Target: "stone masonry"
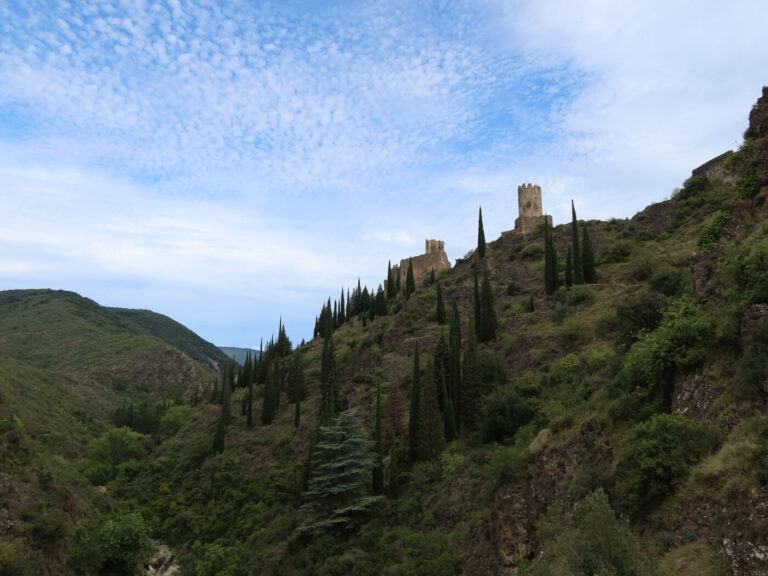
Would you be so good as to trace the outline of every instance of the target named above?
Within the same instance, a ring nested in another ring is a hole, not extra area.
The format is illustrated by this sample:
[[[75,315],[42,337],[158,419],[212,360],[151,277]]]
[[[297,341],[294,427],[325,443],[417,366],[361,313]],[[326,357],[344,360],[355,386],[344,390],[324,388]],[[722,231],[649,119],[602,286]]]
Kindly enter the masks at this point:
[[[425,239],[425,254],[401,260],[399,266],[393,266],[393,278],[396,274],[400,274],[401,286],[405,285],[409,259],[412,261],[415,283],[417,287],[422,285],[425,279],[429,276],[431,271],[434,270],[436,275],[443,270],[452,268],[445,251],[445,246],[444,241],[432,239]]]
[[[542,207],[541,190],[540,186],[528,183],[518,186],[518,199],[519,215],[515,222],[515,230],[525,235],[535,232],[537,228],[546,222],[551,226],[553,221],[551,216],[542,214]]]

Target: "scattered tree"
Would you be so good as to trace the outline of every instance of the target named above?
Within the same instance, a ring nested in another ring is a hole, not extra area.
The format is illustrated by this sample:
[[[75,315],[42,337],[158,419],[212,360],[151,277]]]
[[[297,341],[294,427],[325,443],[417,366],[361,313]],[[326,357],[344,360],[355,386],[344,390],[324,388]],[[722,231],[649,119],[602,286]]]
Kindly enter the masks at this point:
[[[478,231],[477,252],[480,259],[484,259],[486,254],[486,245],[482,217],[482,209],[481,206],[479,210],[478,225]]]
[[[583,268],[582,252],[579,244],[578,225],[574,204],[572,199],[572,224],[571,228],[572,234],[572,241],[573,251],[572,255],[573,259],[573,283],[577,285],[584,283]]]

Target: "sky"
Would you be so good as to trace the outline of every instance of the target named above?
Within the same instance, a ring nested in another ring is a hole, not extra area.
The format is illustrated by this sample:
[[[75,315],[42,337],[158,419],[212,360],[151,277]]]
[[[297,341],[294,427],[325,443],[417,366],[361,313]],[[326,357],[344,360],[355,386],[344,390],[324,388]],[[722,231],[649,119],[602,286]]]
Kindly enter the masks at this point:
[[[276,331],[281,318],[294,342],[309,338],[323,302],[360,281],[373,290],[385,278],[387,263],[423,253],[425,238],[443,239],[452,262],[476,245],[478,208],[482,205],[485,235],[489,241],[515,226],[518,184],[540,184],[544,208],[558,224],[569,221],[572,198],[581,219],[625,218],[669,196],[700,163],[740,145],[750,109],[768,82],[768,7],[764,1],[621,0],[332,1],[176,0],[0,0],[0,289],[39,288],[71,290],[107,306],[148,309],[168,315],[217,345],[254,347]]]

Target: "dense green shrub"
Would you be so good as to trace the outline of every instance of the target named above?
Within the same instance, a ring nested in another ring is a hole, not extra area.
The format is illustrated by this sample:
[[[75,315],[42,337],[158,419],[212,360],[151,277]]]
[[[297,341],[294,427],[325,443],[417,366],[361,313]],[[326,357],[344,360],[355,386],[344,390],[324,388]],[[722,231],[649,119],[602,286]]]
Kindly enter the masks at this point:
[[[658,292],[667,296],[681,296],[686,287],[688,282],[688,275],[687,271],[673,268],[668,266],[663,266],[654,273],[650,280],[650,286]]]
[[[126,427],[112,428],[97,439],[90,442],[87,448],[87,457],[78,463],[78,470],[95,485],[103,484],[116,477],[119,466],[131,461],[140,462],[146,456],[147,451],[143,442],[144,436]],[[128,468],[134,467],[131,464]]]
[[[699,249],[707,251],[713,250],[718,243],[720,234],[721,231],[730,219],[731,215],[730,211],[720,211],[702,231],[699,238],[698,245]]]
[[[520,257],[523,259],[533,261],[539,261],[543,259],[545,250],[543,245],[538,242],[533,242],[523,248],[520,252]]]
[[[525,292],[525,288],[520,284],[513,281],[508,283],[507,290],[507,295],[514,296]]]
[[[535,415],[535,410],[530,402],[512,390],[500,390],[484,400],[481,411],[480,428],[481,437],[484,442],[501,442],[514,436],[519,427],[531,421]]]
[[[714,323],[712,317],[689,297],[683,297],[666,310],[658,327],[650,332],[641,332],[637,340],[632,346],[626,358],[622,375],[629,387],[645,389],[654,394],[659,394],[665,405],[669,404],[673,378],[680,371],[691,368],[705,359],[712,342],[714,333]]]
[[[148,532],[141,514],[132,513],[124,516],[108,520],[99,533],[99,539],[102,561],[101,574],[108,574],[131,575],[136,573],[149,551]]]
[[[705,174],[693,175],[685,181],[682,188],[678,190],[674,196],[674,199],[684,200],[703,192],[710,186],[710,182],[708,178]]]
[[[571,306],[575,306],[592,302],[594,299],[594,293],[590,287],[586,285],[575,285],[566,292],[566,303]]]
[[[552,507],[539,522],[537,533],[542,542],[543,555],[523,570],[522,574],[528,576],[551,574],[640,576],[645,573],[643,556],[638,541],[627,524],[617,518],[604,491],[600,488],[576,504],[571,515],[567,517],[562,508]]]
[[[632,429],[627,440],[625,453],[617,465],[614,501],[634,519],[644,518],[670,495],[686,476],[690,467],[716,448],[717,434],[703,424],[693,422],[678,413],[654,415],[649,421],[639,424]]]
[[[719,276],[725,287],[725,293],[730,299],[748,304],[768,302],[768,238],[764,238],[751,244],[745,244],[733,247],[728,250],[724,259],[725,264]]]

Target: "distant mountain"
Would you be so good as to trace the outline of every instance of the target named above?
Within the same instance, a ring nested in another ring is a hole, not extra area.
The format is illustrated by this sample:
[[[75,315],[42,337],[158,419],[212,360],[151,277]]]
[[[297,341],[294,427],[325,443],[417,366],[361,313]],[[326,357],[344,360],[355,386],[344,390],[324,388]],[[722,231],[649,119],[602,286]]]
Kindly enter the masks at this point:
[[[226,357],[228,361],[234,357],[235,362],[241,365],[245,363],[246,356],[250,351],[251,357],[259,357],[261,353],[257,350],[249,348],[231,347],[220,347],[218,348]]]

